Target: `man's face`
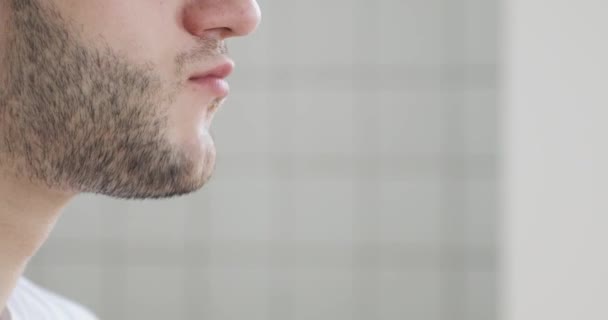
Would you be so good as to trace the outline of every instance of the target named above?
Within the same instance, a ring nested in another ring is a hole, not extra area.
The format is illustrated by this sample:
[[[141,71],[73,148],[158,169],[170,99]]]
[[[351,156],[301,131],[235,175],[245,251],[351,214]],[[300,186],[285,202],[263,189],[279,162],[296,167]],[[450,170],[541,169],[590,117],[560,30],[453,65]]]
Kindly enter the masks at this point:
[[[162,197],[190,192],[199,188],[209,179],[215,164],[215,149],[209,130],[211,119],[227,93],[225,83],[219,79],[231,71],[232,64],[226,55],[225,38],[246,35],[254,30],[260,20],[259,8],[254,0],[0,0],[0,164],[36,183],[43,183],[52,188],[70,192],[92,192],[127,198]]]

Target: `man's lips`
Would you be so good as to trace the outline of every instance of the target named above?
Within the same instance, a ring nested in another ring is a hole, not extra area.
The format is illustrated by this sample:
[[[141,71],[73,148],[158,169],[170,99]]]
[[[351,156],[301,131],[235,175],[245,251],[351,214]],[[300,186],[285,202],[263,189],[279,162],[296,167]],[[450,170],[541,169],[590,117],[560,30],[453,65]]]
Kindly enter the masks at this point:
[[[217,97],[222,98],[227,96],[229,92],[229,86],[225,78],[231,74],[234,68],[234,63],[230,60],[226,60],[210,70],[194,74],[188,79],[190,83],[203,90],[208,91]]]

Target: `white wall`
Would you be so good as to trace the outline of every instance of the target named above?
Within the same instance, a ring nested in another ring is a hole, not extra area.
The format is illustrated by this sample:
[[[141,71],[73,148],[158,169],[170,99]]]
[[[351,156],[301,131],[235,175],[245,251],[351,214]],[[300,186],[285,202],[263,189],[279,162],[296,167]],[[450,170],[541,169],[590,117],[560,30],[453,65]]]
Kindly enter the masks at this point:
[[[28,267],[28,276],[38,283],[89,306],[101,319],[320,320],[492,320],[496,312],[496,213],[497,105],[496,100],[497,0],[309,0],[305,1],[261,0],[263,18],[259,29],[250,38],[230,40],[228,45],[237,65],[231,81],[231,96],[215,118],[212,128],[218,150],[217,169],[211,182],[199,192],[181,198],[152,201],[122,201],[88,195],[77,198],[65,212],[48,242]]]
[[[505,151],[505,241],[503,314],[505,319],[514,320],[608,319],[608,152],[608,89],[608,2],[600,0],[569,1],[561,0],[511,0],[506,6],[505,30],[508,34],[505,55]]]

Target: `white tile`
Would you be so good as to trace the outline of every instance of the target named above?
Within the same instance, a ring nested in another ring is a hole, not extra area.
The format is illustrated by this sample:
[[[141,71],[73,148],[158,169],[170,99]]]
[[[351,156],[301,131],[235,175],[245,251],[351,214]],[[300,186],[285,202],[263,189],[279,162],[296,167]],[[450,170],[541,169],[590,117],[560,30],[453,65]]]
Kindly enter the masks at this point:
[[[130,266],[127,270],[126,297],[127,315],[126,319],[185,319],[184,308],[185,295],[184,284],[184,276],[182,268],[178,267]]]
[[[440,153],[442,149],[442,126],[441,95],[437,92],[403,93],[394,93],[386,92],[381,94],[377,105],[370,108],[376,108],[380,114],[379,123],[379,133],[370,132],[370,134],[377,134],[381,152],[386,155],[401,155],[414,154],[435,155]]]
[[[497,285],[498,281],[496,271],[469,271],[466,276],[466,304],[465,308],[467,313],[466,320],[479,320],[496,319],[497,315],[498,305],[497,296],[498,298],[498,289]]]
[[[102,232],[100,236],[102,239],[110,241],[125,240],[127,233],[127,226],[128,214],[131,201],[128,200],[116,199],[108,197],[102,197],[100,204],[101,215],[100,228]]]
[[[183,233],[181,236],[184,242],[190,245],[198,245],[208,241],[211,227],[209,222],[212,214],[211,206],[211,202],[214,197],[213,192],[215,186],[221,179],[215,177],[203,187],[203,189],[191,195],[186,199],[184,227]]]
[[[379,2],[378,26],[379,47],[374,49],[378,51],[378,62],[383,64],[404,65],[435,66],[439,65],[443,56],[442,45],[442,1],[436,0],[383,0]]]
[[[463,217],[465,229],[465,245],[469,247],[478,248],[494,248],[497,243],[499,227],[498,224],[498,197],[497,182],[494,180],[471,180],[466,182],[465,187],[465,208]]]
[[[296,113],[298,100],[307,94],[303,93],[288,91],[282,91],[277,89],[269,94],[268,103],[268,128],[270,132],[269,143],[271,149],[266,155],[284,154],[293,152],[294,148],[293,134],[295,130],[293,125],[297,122]]]
[[[69,203],[69,204],[64,210],[59,220],[55,226],[52,235],[57,237],[76,238],[98,238],[102,235],[101,223],[104,213],[104,198],[100,196],[90,195],[81,195]]]
[[[293,272],[293,320],[303,320],[316,319],[321,320],[350,319],[354,319],[353,308],[355,302],[353,293],[354,287],[353,282],[354,276],[352,270],[344,269],[304,268],[296,268]]]
[[[277,169],[273,162],[279,154],[267,152],[251,153],[231,153],[220,151],[217,157],[215,171],[212,178],[203,189],[190,197],[197,200],[204,199],[210,200],[212,197],[208,194],[213,193],[209,191],[216,188],[216,184],[220,184],[228,182],[238,183],[242,181],[261,180],[273,179],[273,172]]]
[[[103,267],[103,280],[102,284],[103,290],[103,309],[97,313],[99,319],[127,319],[126,314],[131,306],[128,298],[127,281],[129,275],[126,269],[127,265],[120,263],[113,263]]]
[[[355,128],[353,122],[353,96],[349,93],[315,92],[300,92],[293,95],[293,101],[291,106],[273,106],[277,108],[293,108],[293,119],[283,119],[292,126],[293,144],[291,151],[299,153],[353,153],[355,141],[353,137]],[[356,128],[361,131],[365,128]]]
[[[464,102],[462,110],[463,124],[462,128],[464,129],[466,153],[491,155],[499,153],[501,148],[498,144],[499,142],[498,135],[500,131],[499,110],[497,92],[489,89],[485,90],[480,89],[478,90],[469,90],[464,95]]]
[[[464,47],[466,48],[465,62],[471,64],[496,64],[499,59],[499,52],[501,40],[501,33],[499,32],[500,10],[499,5],[500,1],[474,0],[467,0],[463,2],[466,7],[466,18],[464,19],[465,29]]]
[[[266,93],[257,93],[256,92],[236,92],[232,94],[221,108],[214,118],[211,130],[219,156],[226,153],[267,153],[271,151],[273,147],[271,143],[272,128],[270,125],[271,118],[269,113],[271,109]]]
[[[36,263],[40,263],[44,265],[52,265],[75,264],[81,265],[86,264],[95,265],[103,263],[103,256],[102,252],[104,248],[105,243],[99,239],[83,237],[79,238],[65,238],[52,236],[47,239],[47,240],[37,252],[32,262]]]
[[[209,218],[207,222],[209,226],[204,229],[209,233],[206,237],[215,242],[235,241],[240,242],[256,241],[261,242],[270,241],[273,236],[272,230],[273,224],[272,218],[275,210],[275,194],[277,190],[269,180],[245,180],[238,180],[218,181],[212,190],[208,190],[209,202]]]
[[[293,183],[293,211],[283,213],[291,217],[283,218],[288,220],[294,230],[293,237],[295,241],[340,244],[347,244],[353,242],[353,222],[354,200],[353,184],[349,181],[323,180],[304,180]]]
[[[438,180],[417,180],[415,181],[385,181],[380,184],[380,206],[376,214],[379,221],[380,230],[379,234],[380,242],[387,245],[402,245],[406,247],[415,247],[436,248],[439,244],[441,237],[440,222],[440,214],[441,186]]]
[[[194,278],[189,279],[191,288],[201,288],[194,291],[189,299],[194,304],[190,306],[197,319],[250,320],[269,320],[268,309],[271,304],[268,294],[269,280],[269,273],[267,268],[261,267],[223,267],[207,267],[193,272]]]
[[[274,2],[269,8],[265,23],[268,24],[268,29],[272,36],[274,41],[271,45],[274,65],[325,65],[348,64],[353,62],[354,41],[355,37],[354,30],[354,9],[352,0],[317,1]]]
[[[141,247],[149,248],[150,247],[161,246],[165,248],[183,247],[183,236],[186,222],[185,218],[188,213],[189,208],[186,197],[177,198],[158,200],[135,201],[128,203],[127,222],[126,232],[127,232],[129,246],[134,248]]]
[[[394,320],[411,319],[440,320],[441,312],[440,304],[441,295],[440,276],[439,272],[431,270],[426,271],[416,270],[408,270],[392,271],[386,270],[381,272],[379,291],[377,296],[380,316],[377,320]]]

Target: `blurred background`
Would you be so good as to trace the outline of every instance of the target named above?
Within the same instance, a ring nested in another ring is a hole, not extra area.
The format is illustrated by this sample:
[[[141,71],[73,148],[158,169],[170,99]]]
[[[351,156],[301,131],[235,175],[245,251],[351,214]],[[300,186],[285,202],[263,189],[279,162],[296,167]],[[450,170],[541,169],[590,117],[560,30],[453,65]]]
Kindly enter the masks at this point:
[[[25,275],[40,284],[83,303],[103,319],[318,320],[403,320],[488,320],[497,318],[498,241],[497,232],[498,86],[498,0],[341,0],[277,1],[259,0],[263,13],[262,24],[253,36],[228,42],[238,67],[231,79],[232,95],[214,120],[213,130],[218,149],[218,161],[215,176],[201,191],[185,197],[159,201],[124,201],[90,195],[82,195],[68,207],[52,235],[29,266]]]

